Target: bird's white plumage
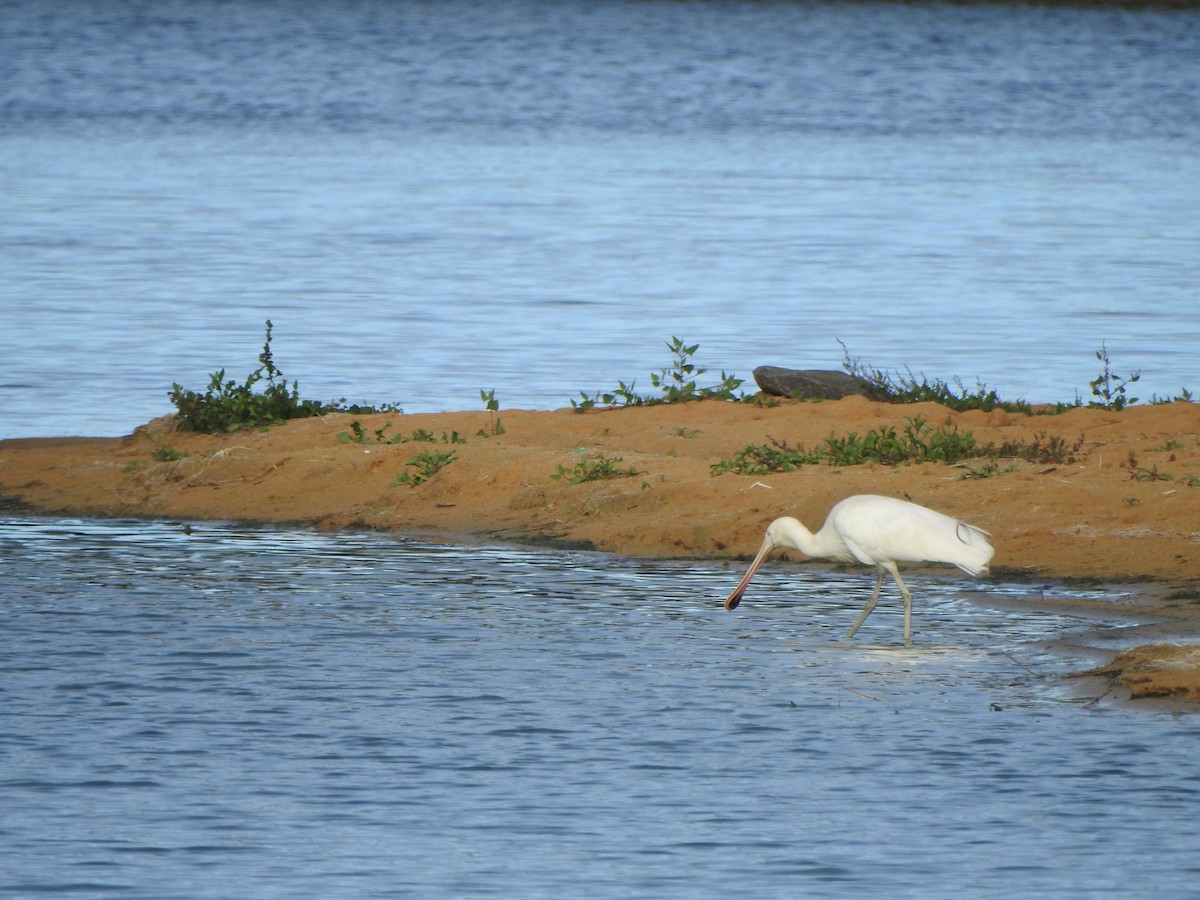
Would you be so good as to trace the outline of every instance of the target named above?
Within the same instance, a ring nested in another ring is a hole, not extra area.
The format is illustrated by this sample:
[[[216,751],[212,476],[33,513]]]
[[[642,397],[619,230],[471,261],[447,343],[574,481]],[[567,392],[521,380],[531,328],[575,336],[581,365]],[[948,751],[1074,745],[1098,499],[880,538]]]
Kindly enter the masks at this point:
[[[975,576],[986,573],[988,564],[994,553],[983,531],[941,513],[907,501],[876,495],[858,495],[843,500],[833,507],[821,531],[832,528],[856,560],[866,565],[875,565],[888,560],[895,562],[938,562],[954,565]]]
[[[783,517],[771,522],[761,548],[742,580],[725,601],[726,609],[736,608],[751,578],[773,549],[780,547],[791,548],[810,556],[860,562],[878,568],[874,594],[850,632],[851,637],[876,605],[884,573],[892,574],[905,600],[905,639],[910,637],[911,597],[897,569],[897,562],[936,562],[954,565],[975,576],[985,574],[994,551],[987,539],[987,533],[978,528],[917,504],[879,495],[857,495],[842,500],[831,509],[822,528],[815,535],[794,517]]]

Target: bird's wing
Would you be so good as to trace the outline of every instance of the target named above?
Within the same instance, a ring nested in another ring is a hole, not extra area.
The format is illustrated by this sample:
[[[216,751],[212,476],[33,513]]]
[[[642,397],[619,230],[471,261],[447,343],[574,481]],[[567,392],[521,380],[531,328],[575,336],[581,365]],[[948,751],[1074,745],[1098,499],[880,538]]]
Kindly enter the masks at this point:
[[[975,545],[981,543],[985,545],[988,543],[986,538],[991,536],[989,532],[975,526],[960,521],[956,521],[958,539],[967,545]]]
[[[837,554],[835,557],[847,562],[855,560],[862,564],[872,566],[877,565],[877,561],[872,555],[867,548],[852,538],[842,534],[842,542],[848,552],[845,554]]]
[[[864,496],[845,501],[836,508],[835,524],[842,541],[857,560],[870,566],[884,561],[907,562],[939,562],[968,567],[973,571],[985,566],[993,553],[985,532],[931,509],[891,498]]]

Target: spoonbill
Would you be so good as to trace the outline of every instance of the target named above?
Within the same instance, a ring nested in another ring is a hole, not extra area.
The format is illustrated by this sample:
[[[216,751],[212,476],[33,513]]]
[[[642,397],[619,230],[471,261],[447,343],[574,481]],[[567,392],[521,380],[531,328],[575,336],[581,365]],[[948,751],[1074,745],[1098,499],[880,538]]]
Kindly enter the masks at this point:
[[[912,596],[897,569],[897,562],[937,562],[955,565],[974,576],[986,575],[994,550],[987,540],[988,532],[917,504],[880,495],[855,495],[838,502],[830,511],[822,528],[815,535],[794,517],[781,517],[770,523],[761,547],[743,578],[723,603],[727,611],[737,608],[751,579],[775,548],[795,549],[811,557],[835,559],[875,566],[877,571],[873,595],[847,635],[852,637],[876,606],[884,575],[890,573],[901,591],[905,606],[904,639],[910,640]]]

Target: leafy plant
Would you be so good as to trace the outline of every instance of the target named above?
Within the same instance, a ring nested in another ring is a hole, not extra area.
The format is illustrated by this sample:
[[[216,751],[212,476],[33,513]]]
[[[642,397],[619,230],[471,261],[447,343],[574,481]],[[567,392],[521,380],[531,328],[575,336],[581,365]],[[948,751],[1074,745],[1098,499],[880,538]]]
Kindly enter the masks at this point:
[[[994,390],[981,383],[969,390],[958,377],[952,385],[942,380],[915,376],[909,369],[902,373],[876,369],[851,356],[845,344],[839,340],[843,353],[843,369],[862,383],[871,398],[890,403],[934,402],[959,411],[975,409],[990,411],[995,408],[1027,414],[1058,414],[1085,405],[1077,390],[1073,404],[1061,402],[1043,405],[1036,410],[1025,400],[1002,400]],[[1138,398],[1129,395],[1129,388],[1141,378],[1140,370],[1126,377],[1114,373],[1105,342],[1094,355],[1102,365],[1102,371],[1088,385],[1094,400],[1087,403],[1087,407],[1117,411],[1138,402]],[[1183,387],[1177,396],[1164,398],[1152,397],[1151,403],[1193,402],[1193,394]]]
[[[1043,463],[1066,464],[1076,462],[1084,444],[1084,439],[1082,435],[1070,446],[1063,437],[1040,432],[1035,434],[1032,444],[1021,441],[1006,441],[992,451],[991,455],[1006,458],[1017,458],[1034,463]]]
[[[337,432],[336,438],[344,443],[393,445],[412,442],[436,443],[439,439],[423,428],[413,430],[408,437],[397,433],[387,437],[387,431],[393,424],[389,421],[373,432],[374,439],[368,438],[366,431],[358,420],[353,420],[349,426],[350,432]],[[442,443],[455,444],[464,444],[468,441],[456,431],[450,432],[443,431],[440,439]]]
[[[405,438],[398,434],[385,438],[386,432],[393,424],[389,421],[373,432],[374,440],[368,439],[366,432],[359,420],[353,420],[350,425],[350,432],[339,432],[336,436],[341,442],[364,444],[392,444],[404,442]]]
[[[903,434],[897,434],[894,428],[887,426],[867,432],[861,439],[854,432],[844,438],[828,437],[821,453],[832,465],[847,466],[870,462],[892,465],[903,462],[937,462],[954,463],[961,459],[978,455],[979,448],[971,432],[959,433],[956,428],[949,431],[942,426],[933,431],[921,417],[906,418]]]
[[[750,445],[735,453],[732,458],[720,461],[710,467],[711,474],[718,475],[729,472],[750,475],[763,475],[775,472],[788,472],[798,470],[802,465],[819,463],[824,460],[819,453],[806,453],[802,450],[794,449],[773,440],[771,444]]]
[[[336,436],[340,441],[348,443],[367,443],[366,434],[361,424],[358,420],[354,420],[350,425],[351,432],[339,432]]]
[[[499,403],[495,396],[494,388],[488,391],[480,390],[480,397],[490,415],[489,432],[481,429],[476,433],[482,437],[491,437],[506,434],[500,419],[496,414],[499,408]]]
[[[1175,402],[1193,402],[1193,396],[1190,390],[1182,387],[1180,393],[1173,397],[1167,397],[1161,398],[1153,394],[1150,402],[1154,404],[1165,404]]]
[[[1127,397],[1127,387],[1140,379],[1140,370],[1124,379],[1112,372],[1111,362],[1104,341],[1101,348],[1095,352],[1096,359],[1102,363],[1102,372],[1089,383],[1092,395],[1098,399],[1087,403],[1088,407],[1117,411],[1138,402],[1136,397]]]
[[[697,367],[692,358],[698,350],[699,344],[687,345],[676,336],[664,344],[672,352],[672,365],[650,375],[651,384],[660,391],[659,395],[641,395],[635,390],[636,381],[619,381],[616,390],[591,396],[581,391],[581,400],[570,400],[572,406],[578,413],[598,407],[637,406],[684,402],[704,399],[743,400],[745,396],[735,393],[744,381],[722,371],[720,383],[712,386],[700,386],[696,381],[709,370]]]
[[[1143,467],[1139,467],[1130,475],[1134,480],[1142,482],[1167,481],[1173,480],[1173,476],[1165,472],[1159,472],[1156,464],[1147,469]]]
[[[790,447],[787,443],[770,438],[770,444],[750,445],[709,467],[713,476],[728,473],[755,475],[796,470],[807,464],[826,464],[834,466],[850,466],[872,463],[892,466],[907,463],[941,462],[951,465],[967,459],[991,459],[994,466],[996,458],[1017,458],[1032,462],[1073,462],[1082,445],[1083,437],[1071,447],[1060,437],[1037,435],[1032,445],[1010,440],[998,448],[991,444],[979,444],[971,433],[940,427],[933,429],[920,417],[906,418],[903,430],[899,432],[893,426],[883,426],[860,435],[855,432],[840,436],[831,433],[823,442],[811,451]],[[968,477],[983,477],[984,470],[972,470],[976,473]]]
[[[1000,470],[998,464],[993,461],[986,464],[981,467],[963,465],[964,474],[959,476],[960,480],[977,480],[990,478],[999,473]]]
[[[886,465],[894,465],[910,458],[910,451],[897,436],[894,428],[885,426],[877,430],[873,429],[861,437],[854,431],[840,438],[831,433],[825,440],[823,455],[828,463],[835,466],[852,466],[874,461]]]
[[[279,424],[289,419],[310,417],[334,411],[376,412],[369,408],[357,406],[346,409],[342,406],[300,399],[298,382],[289,383],[275,365],[270,344],[273,324],[267,319],[265,343],[258,358],[260,366],[240,384],[231,379],[227,381],[224,368],[211,374],[208,388],[202,393],[186,389],[175,382],[168,396],[177,409],[175,417],[179,427],[185,430],[209,433],[229,432],[246,427]],[[393,403],[385,408],[389,411],[400,411]],[[265,379],[265,386],[256,389]]]
[[[624,459],[620,457],[597,456],[581,459],[570,470],[560,464],[551,476],[555,480],[566,479],[575,484],[604,479],[639,475],[641,472],[632,468],[618,468],[617,464]]]
[[[184,451],[178,451],[166,444],[161,443],[156,445],[155,449],[151,452],[151,459],[157,462],[173,462],[186,458],[189,454]]]
[[[732,378],[722,371],[720,385],[708,388],[697,386],[696,379],[707,372],[690,361],[699,348],[698,343],[687,347],[677,336],[665,344],[672,353],[672,366],[650,376],[652,385],[660,389],[663,395],[661,402],[682,402],[716,396],[728,400],[738,399],[732,394],[742,383],[741,379]]]
[[[414,486],[424,483],[456,459],[455,451],[439,452],[423,451],[419,454],[409,459],[404,470],[398,474],[389,487],[404,485]]]

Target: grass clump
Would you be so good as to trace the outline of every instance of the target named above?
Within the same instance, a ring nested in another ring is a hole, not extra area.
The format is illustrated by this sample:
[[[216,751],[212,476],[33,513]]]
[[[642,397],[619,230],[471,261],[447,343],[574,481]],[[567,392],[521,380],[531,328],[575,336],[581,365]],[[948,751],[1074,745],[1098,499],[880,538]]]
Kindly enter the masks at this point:
[[[977,409],[987,412],[997,408],[1012,412],[1031,414],[1036,410],[1025,400],[1005,401],[996,392],[980,382],[973,390],[965,387],[960,379],[955,379],[953,386],[945,381],[914,376],[908,369],[902,374],[873,368],[850,356],[845,344],[840,341],[844,354],[843,369],[863,383],[871,399],[892,403],[934,402],[958,411]],[[1101,371],[1088,384],[1093,399],[1085,403],[1077,390],[1074,402],[1047,403],[1036,411],[1041,414],[1056,414],[1080,407],[1119,411],[1140,401],[1131,395],[1129,390],[1141,377],[1140,369],[1123,378],[1115,371],[1105,343],[1094,355],[1101,365]],[[1177,396],[1164,398],[1152,397],[1151,403],[1193,402],[1193,394],[1184,387]]]
[[[1006,458],[1031,462],[1060,464],[1074,461],[1083,444],[1083,438],[1070,445],[1061,437],[1038,434],[1031,443],[1010,440],[999,446],[978,443],[972,432],[942,427],[932,428],[920,417],[907,418],[902,432],[891,426],[872,429],[861,436],[854,432],[841,436],[831,434],[813,450],[788,446],[786,442],[769,439],[770,443],[750,445],[726,459],[711,465],[710,470],[713,476],[728,473],[754,475],[795,471],[806,465],[822,464],[843,467],[872,463],[889,466],[935,462],[954,465],[966,460]],[[976,469],[976,477],[997,472],[999,467]]]
[[[374,430],[372,438],[357,419],[351,422],[349,432],[340,432],[336,434],[337,439],[345,443],[392,445],[410,442],[436,443],[439,439],[425,429],[415,429],[407,437],[400,433],[388,434],[388,430],[392,427],[392,421],[385,422],[383,426]],[[443,430],[440,442],[450,444],[464,444],[468,441],[456,431],[447,432]]]
[[[166,444],[161,443],[156,445],[155,449],[151,453],[151,459],[156,462],[175,462],[188,457],[189,453],[185,451],[178,451]]]
[[[908,370],[903,374],[873,368],[866,365],[858,358],[851,358],[845,344],[840,341],[844,353],[843,367],[846,372],[863,382],[871,398],[885,402],[901,404],[924,402],[934,402],[958,411],[977,409],[987,412],[997,408],[1012,412],[1032,413],[1032,406],[1024,400],[1009,401],[1001,400],[996,391],[979,382],[973,390],[966,388],[961,379],[955,379],[954,386],[940,379],[930,380],[923,375],[918,377]]]
[[[998,447],[988,446],[988,455],[999,458],[1020,459],[1030,463],[1062,465],[1077,462],[1084,448],[1084,439],[1082,435],[1074,442],[1070,443],[1060,436],[1040,432],[1035,434],[1032,442],[1020,441],[1005,441]]]
[[[186,389],[175,382],[168,396],[176,408],[175,420],[182,430],[209,433],[231,432],[242,428],[280,424],[289,419],[310,417],[331,412],[350,412],[364,414],[383,411],[400,412],[398,405],[390,404],[381,409],[362,406],[345,406],[345,399],[328,404],[300,398],[298,382],[289,383],[275,365],[270,347],[272,323],[267,319],[264,347],[258,358],[260,366],[240,384],[232,379],[227,380],[224,368],[211,374],[208,388],[202,393]]]
[[[424,483],[456,459],[455,451],[423,451],[407,461],[406,468],[399,473],[389,487],[394,487],[403,485],[414,486]]]
[[[891,425],[873,429],[860,436],[856,431],[839,437],[832,433],[814,450],[790,447],[787,443],[772,439],[770,444],[750,445],[727,460],[723,460],[710,467],[713,476],[728,472],[757,475],[798,470],[802,465],[823,464],[840,467],[874,463],[893,466],[904,463],[941,462],[952,464],[962,459],[978,455],[980,448],[971,432],[960,433],[957,429],[932,428],[919,416],[907,418],[903,430],[899,432]]]
[[[910,462],[943,462],[951,464],[975,454],[978,447],[972,432],[959,433],[957,429],[931,428],[919,416],[906,419],[903,431],[899,433],[891,425],[868,431],[862,438],[853,432],[843,438],[827,437],[823,450],[826,460],[833,466],[849,466],[872,462],[888,465]]]
[[[732,457],[714,464],[709,468],[713,476],[728,473],[750,475],[763,475],[771,473],[795,471],[807,464],[818,464],[825,461],[819,452],[808,453],[801,449],[789,447],[786,443],[769,439],[770,443],[749,445],[736,453]]]
[[[573,484],[579,484],[592,481],[622,477],[632,477],[643,473],[633,468],[618,468],[616,464],[622,462],[623,458],[619,457],[596,456],[579,460],[572,469],[559,465],[551,477],[556,480],[566,479]]]
[[[572,407],[579,413],[598,407],[623,407],[685,402],[706,399],[718,399],[730,401],[741,401],[745,396],[736,393],[744,381],[722,371],[720,382],[712,386],[701,386],[696,381],[709,370],[697,367],[692,358],[699,348],[699,344],[687,345],[676,336],[664,343],[672,354],[672,365],[650,375],[651,384],[660,391],[657,395],[644,395],[637,393],[635,380],[628,383],[619,380],[617,389],[591,396],[581,391],[581,400],[570,400]]]

